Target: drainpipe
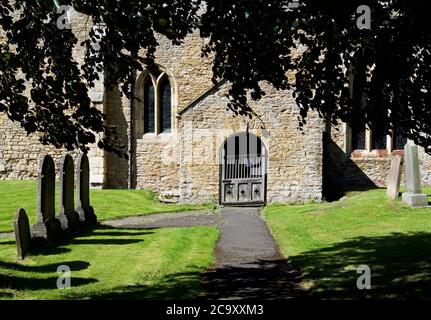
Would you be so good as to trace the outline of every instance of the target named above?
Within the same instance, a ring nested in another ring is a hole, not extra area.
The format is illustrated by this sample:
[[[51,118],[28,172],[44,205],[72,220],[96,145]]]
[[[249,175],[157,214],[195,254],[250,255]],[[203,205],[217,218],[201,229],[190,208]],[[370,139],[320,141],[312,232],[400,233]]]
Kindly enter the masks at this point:
[[[128,143],[129,162],[128,179],[128,189],[134,189],[134,176],[135,170],[134,166],[135,160],[135,120],[134,114],[135,84],[135,71],[132,76],[133,80],[131,83],[131,95],[129,101],[129,108],[130,112],[129,119],[130,124],[129,128]]]

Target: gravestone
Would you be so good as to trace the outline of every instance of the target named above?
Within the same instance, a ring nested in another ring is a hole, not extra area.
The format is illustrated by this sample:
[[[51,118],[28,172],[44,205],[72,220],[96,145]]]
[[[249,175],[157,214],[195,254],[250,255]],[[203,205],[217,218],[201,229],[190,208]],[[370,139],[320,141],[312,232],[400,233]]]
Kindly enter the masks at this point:
[[[60,181],[60,213],[59,218],[61,225],[62,229],[71,233],[75,233],[79,231],[80,227],[80,223],[79,216],[74,207],[74,165],[72,157],[68,154],[62,158],[61,164]]]
[[[31,233],[33,238],[40,238],[48,240],[50,242],[54,242],[58,241],[61,235],[61,225],[55,216],[55,165],[51,156],[48,155],[41,157],[38,173],[37,210],[37,223],[32,228]]]
[[[16,215],[14,222],[14,226],[16,243],[18,256],[20,259],[24,259],[26,255],[29,251],[31,247],[31,240],[29,220],[27,215],[24,209],[18,209]]]
[[[392,158],[391,163],[390,171],[389,173],[387,185],[387,196],[392,199],[396,199],[399,195],[401,177],[402,165],[402,159],[400,156],[396,155]]]
[[[418,147],[410,141],[408,141],[404,148],[405,153],[405,157],[406,179],[407,192],[402,194],[402,200],[410,206],[415,207],[420,207],[428,205],[428,199],[427,195],[422,193],[419,168]]]
[[[78,156],[77,173],[77,211],[81,222],[87,225],[94,225],[97,221],[97,217],[95,214],[93,209],[90,204],[90,170],[88,158],[86,154],[82,154]]]

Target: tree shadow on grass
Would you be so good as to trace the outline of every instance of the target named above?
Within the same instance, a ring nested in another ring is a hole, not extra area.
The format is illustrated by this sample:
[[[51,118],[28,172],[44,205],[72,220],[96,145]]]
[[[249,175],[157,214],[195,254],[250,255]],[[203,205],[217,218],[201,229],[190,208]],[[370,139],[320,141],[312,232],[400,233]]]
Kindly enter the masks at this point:
[[[85,261],[62,261],[58,263],[54,263],[50,264],[36,266],[22,265],[17,263],[0,261],[0,269],[9,269],[18,271],[23,272],[28,272],[45,273],[56,272],[58,266],[62,265],[66,265],[73,271],[77,271],[87,269],[90,265],[90,263]]]
[[[136,228],[132,226],[123,226],[125,225],[117,226],[112,226],[98,222],[94,229],[91,230],[87,233],[91,234],[94,233],[98,231],[103,231],[104,234],[106,229],[109,234],[110,230],[114,235],[118,234],[119,235],[139,235],[142,233],[136,230],[143,229],[150,229],[148,230],[155,229],[161,229],[159,228]],[[148,231],[143,231],[142,234],[147,234]],[[131,231],[132,232],[127,232],[127,231]]]
[[[80,237],[83,236],[99,235],[122,236],[135,236],[151,234],[154,233],[146,230],[158,229],[160,228],[143,228],[127,226],[110,226],[103,224],[98,223],[96,227],[92,230],[88,232],[81,234]],[[142,232],[136,231],[140,229],[144,229],[147,231],[140,231]]]
[[[70,239],[67,239],[57,244],[57,246],[51,245],[42,240],[35,243],[31,255],[52,255],[63,254],[71,251],[71,249],[63,246],[70,245],[124,245],[138,243],[145,240],[132,238],[131,237],[135,237],[152,234],[153,232],[149,231],[141,232],[128,232],[123,229],[98,225],[94,229],[86,231]],[[110,238],[99,238],[101,237],[112,237]],[[126,239],[123,237],[129,237]],[[111,231],[104,231],[109,230]]]
[[[138,236],[150,234],[154,233],[152,232],[116,232],[110,231],[106,232],[105,231],[101,232],[95,232],[89,235],[92,236],[104,236],[121,237],[134,236]],[[77,238],[79,238],[78,236]]]
[[[44,256],[55,255],[59,255],[71,252],[71,249],[62,247],[40,246],[42,247],[37,247],[32,249],[31,253],[30,253],[26,256]]]
[[[145,240],[137,239],[113,239],[108,238],[104,239],[74,239],[71,244],[78,245],[83,245],[81,244],[89,245],[87,244],[94,245],[124,245],[138,243],[143,241]]]
[[[11,293],[5,292],[0,292],[0,299],[11,299],[15,296]]]
[[[0,242],[0,246],[5,245],[15,245],[16,243],[16,241],[14,240],[10,240],[12,241],[6,241]]]
[[[39,278],[19,276],[15,276],[7,275],[0,274],[0,289],[25,290],[38,290],[49,289],[58,290],[57,286],[58,276],[51,277],[45,278]],[[85,278],[73,277],[71,281],[72,286],[75,287],[90,284],[98,281],[95,279],[89,278]]]
[[[90,263],[83,261],[60,261],[54,264],[49,264],[37,266],[28,266],[10,262],[6,262],[0,261],[0,289],[25,290],[57,289],[57,285],[58,275],[46,278],[33,277],[33,274],[48,273],[55,274],[59,265],[66,265],[70,268],[72,272],[87,269],[90,265]],[[87,278],[72,277],[72,284],[74,287],[97,282],[97,279]],[[31,273],[32,275],[25,275],[27,276],[18,275],[17,272],[24,272]]]
[[[134,232],[127,232],[128,229],[119,228],[115,227],[111,227],[99,224],[92,230],[82,234],[74,238],[70,243],[78,245],[80,244],[109,245],[124,245],[136,243],[144,241],[145,240],[132,238],[144,235],[149,235],[154,233],[150,231]],[[100,239],[101,236],[112,237]],[[126,239],[123,237],[129,237]]]
[[[229,266],[217,268],[206,273],[204,280],[206,292],[200,297],[204,299],[251,299],[268,300],[298,298],[303,298],[308,296],[307,292],[300,287],[302,280],[301,274],[297,270],[293,269],[289,261],[285,259],[277,260],[260,260],[256,261],[251,264],[245,264],[237,266]]]
[[[90,295],[83,296],[82,293],[78,294],[73,293],[66,297],[70,299],[83,299],[81,298],[100,300],[122,300],[163,299],[192,299],[199,295],[202,291],[202,271],[198,268],[192,268],[190,271],[166,275],[158,281],[152,281],[154,284],[146,285],[142,284],[123,286],[112,288],[103,292],[96,292]]]
[[[388,236],[374,237],[359,237],[325,248],[311,251],[292,257],[293,264],[301,269],[306,279],[313,281],[312,296],[321,299],[431,299],[431,233],[421,232],[408,234],[394,233]],[[358,278],[361,274],[356,272],[359,265],[368,265],[371,271],[371,290],[359,290],[356,283]]]

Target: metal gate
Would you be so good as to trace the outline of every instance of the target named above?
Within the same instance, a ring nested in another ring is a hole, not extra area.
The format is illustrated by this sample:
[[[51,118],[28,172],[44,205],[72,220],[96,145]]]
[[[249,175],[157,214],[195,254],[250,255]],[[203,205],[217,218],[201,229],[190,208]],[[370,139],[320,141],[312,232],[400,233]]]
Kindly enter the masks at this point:
[[[220,194],[221,204],[228,205],[257,205],[266,203],[266,151],[259,138],[253,135],[254,141],[258,141],[257,145],[251,153],[248,145],[250,142],[250,133],[237,135],[229,139],[235,139],[235,146],[230,153],[227,148],[228,140],[224,147],[222,157],[223,161],[221,167],[221,190]],[[246,145],[247,147],[241,148],[240,145]],[[243,149],[245,152],[240,151]]]

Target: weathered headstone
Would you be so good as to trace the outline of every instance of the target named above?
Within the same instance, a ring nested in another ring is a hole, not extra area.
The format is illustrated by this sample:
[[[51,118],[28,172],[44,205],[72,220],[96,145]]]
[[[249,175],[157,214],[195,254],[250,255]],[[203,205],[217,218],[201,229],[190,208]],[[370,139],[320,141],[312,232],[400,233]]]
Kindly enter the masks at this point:
[[[16,240],[17,252],[20,259],[24,259],[26,255],[29,251],[31,247],[31,240],[29,220],[27,215],[24,209],[18,209],[16,215],[14,222],[15,238]]]
[[[402,159],[400,156],[396,155],[392,158],[391,163],[391,165],[387,183],[387,196],[392,199],[396,199],[399,195],[401,177],[402,165]]]
[[[59,220],[60,220],[62,229],[74,233],[79,231],[80,223],[79,216],[74,207],[74,165],[72,157],[68,154],[62,158],[61,166],[60,179],[61,184],[60,189],[60,211]]]
[[[79,215],[80,221],[88,225],[94,225],[97,221],[97,217],[95,214],[93,209],[90,204],[90,170],[88,158],[86,154],[82,154],[78,156],[77,173],[77,184],[78,182],[77,191],[77,211]]]
[[[409,140],[404,147],[405,155],[406,181],[407,190],[408,191],[402,194],[402,200],[407,204],[413,207],[420,207],[428,205],[428,199],[427,195],[422,193],[421,185],[419,168],[418,147]]]
[[[55,216],[55,165],[51,156],[47,155],[41,158],[39,167],[38,176],[37,214],[37,223],[32,228],[31,233],[33,238],[42,238],[52,242],[59,240],[61,232],[61,225]]]

